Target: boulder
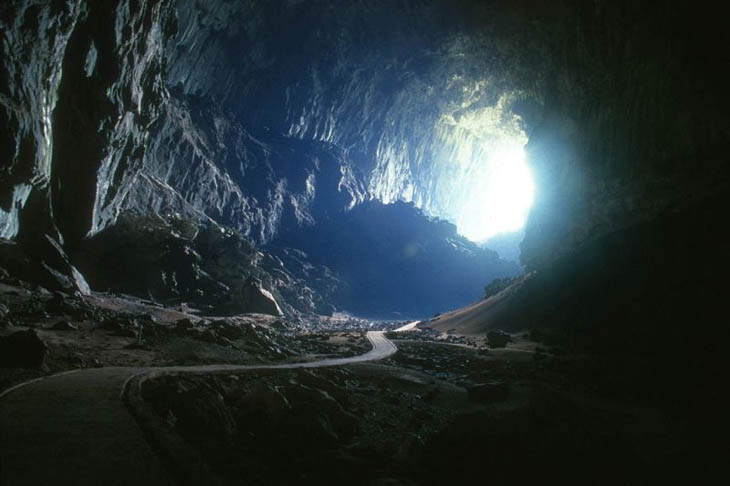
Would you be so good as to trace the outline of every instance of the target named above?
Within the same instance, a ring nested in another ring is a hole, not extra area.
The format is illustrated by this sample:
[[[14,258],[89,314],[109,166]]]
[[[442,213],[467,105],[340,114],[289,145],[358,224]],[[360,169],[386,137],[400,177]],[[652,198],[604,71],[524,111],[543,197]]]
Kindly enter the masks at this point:
[[[75,331],[79,329],[76,325],[72,324],[67,321],[59,321],[51,327],[52,330],[57,331]]]
[[[194,323],[188,318],[184,318],[179,320],[175,322],[175,331],[179,333],[186,333],[190,331],[190,330],[194,328]]]
[[[45,248],[43,267],[56,285],[56,288],[60,287],[72,293],[79,292],[83,295],[91,295],[91,290],[85,278],[77,268],[72,264],[70,259],[57,239],[47,234],[45,236],[47,244]]]
[[[206,342],[210,343],[215,344],[219,342],[219,338],[217,334],[210,329],[205,329],[207,330],[203,331],[199,337],[200,340]]]
[[[503,331],[499,330],[493,330],[488,332],[487,336],[488,342],[489,347],[496,348],[502,348],[506,347],[507,343],[513,342],[512,337],[508,334]]]
[[[60,313],[66,311],[66,297],[64,293],[58,292],[54,292],[50,300],[47,301],[45,307],[46,311],[52,313]]]
[[[267,290],[263,288],[260,280],[253,278],[249,278],[242,290],[242,299],[247,312],[264,314],[276,316],[283,316],[282,311],[272,294]]]
[[[232,445],[236,432],[237,424],[222,395],[215,387],[200,379],[194,378],[181,378],[183,379],[161,380],[144,386],[142,390],[145,399],[152,403],[165,405],[164,413],[168,416],[172,414],[176,429],[186,435],[205,440],[210,448],[228,448]]]
[[[223,320],[219,320],[214,322],[213,322],[212,326],[215,328],[218,335],[231,340],[235,340],[244,337],[245,333],[243,329],[239,326],[234,323]]]
[[[38,335],[35,330],[31,329],[24,331],[19,331],[0,339],[0,367],[9,368],[18,368],[39,366],[43,363],[48,353],[48,348]]]

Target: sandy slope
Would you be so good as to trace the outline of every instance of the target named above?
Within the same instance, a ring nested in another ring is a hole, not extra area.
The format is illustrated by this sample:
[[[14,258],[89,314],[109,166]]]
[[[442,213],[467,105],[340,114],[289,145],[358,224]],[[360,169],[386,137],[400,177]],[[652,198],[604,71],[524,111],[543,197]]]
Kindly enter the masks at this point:
[[[430,321],[426,321],[419,325],[419,327],[430,327],[443,332],[447,332],[453,330],[459,334],[470,335],[482,334],[486,333],[492,323],[508,306],[511,300],[512,293],[509,288],[487,299],[475,303],[471,305],[442,315]]]

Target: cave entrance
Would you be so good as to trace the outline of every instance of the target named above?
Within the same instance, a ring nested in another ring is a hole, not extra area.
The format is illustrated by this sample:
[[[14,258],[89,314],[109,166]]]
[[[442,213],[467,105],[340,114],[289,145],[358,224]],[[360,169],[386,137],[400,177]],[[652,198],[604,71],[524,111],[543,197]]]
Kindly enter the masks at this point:
[[[535,185],[528,163],[525,148],[528,140],[521,117],[509,109],[513,96],[505,93],[496,105],[452,112],[442,116],[436,127],[436,140],[433,146],[434,171],[437,177],[434,198],[428,211],[455,223],[459,233],[474,242],[482,243],[498,235],[517,232],[523,228],[534,199]]]
[[[521,229],[524,225],[533,202],[535,188],[531,172],[527,164],[524,146],[517,140],[506,139],[486,149],[479,160],[475,162],[474,177],[466,181],[457,196],[459,214],[456,220],[459,233],[475,242],[483,242],[499,234],[515,232]]]

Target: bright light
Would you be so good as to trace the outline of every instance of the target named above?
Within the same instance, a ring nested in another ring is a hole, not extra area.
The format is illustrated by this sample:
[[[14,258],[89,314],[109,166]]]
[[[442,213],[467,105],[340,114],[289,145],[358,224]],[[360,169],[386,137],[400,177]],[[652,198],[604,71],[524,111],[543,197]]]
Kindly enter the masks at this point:
[[[519,230],[525,223],[534,198],[534,183],[526,161],[526,155],[522,144],[494,146],[484,151],[487,160],[481,161],[478,177],[463,195],[461,212],[457,219],[458,232],[472,241],[483,241],[497,234]]]
[[[528,142],[522,119],[508,108],[523,95],[518,92],[503,93],[495,103],[486,105],[480,101],[487,92],[490,84],[485,82],[466,88],[463,102],[455,105],[441,116],[427,140],[421,140],[417,148],[400,139],[396,142],[382,143],[378,148],[378,160],[370,184],[371,193],[384,202],[399,200],[411,201],[426,213],[455,223],[460,234],[475,242],[482,242],[500,233],[517,231],[523,227],[533,202],[534,183],[526,161],[525,146]]]

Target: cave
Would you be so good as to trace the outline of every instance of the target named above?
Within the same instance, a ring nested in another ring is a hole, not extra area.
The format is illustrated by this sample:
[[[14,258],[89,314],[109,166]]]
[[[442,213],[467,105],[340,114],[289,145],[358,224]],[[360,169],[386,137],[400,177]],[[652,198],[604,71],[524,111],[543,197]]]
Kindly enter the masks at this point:
[[[535,482],[652,484],[679,480],[702,482],[720,472],[726,441],[720,426],[724,412],[719,371],[724,368],[724,280],[730,269],[724,235],[730,103],[726,83],[729,36],[719,9],[682,2],[480,0],[107,0],[6,0],[0,11],[0,484],[314,484],[413,485]]]

